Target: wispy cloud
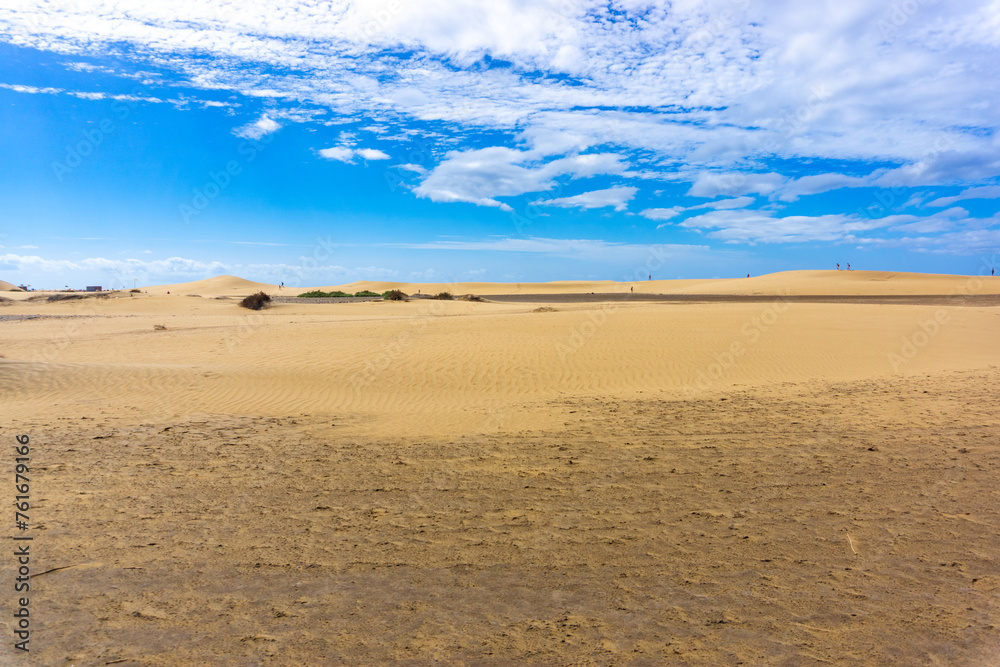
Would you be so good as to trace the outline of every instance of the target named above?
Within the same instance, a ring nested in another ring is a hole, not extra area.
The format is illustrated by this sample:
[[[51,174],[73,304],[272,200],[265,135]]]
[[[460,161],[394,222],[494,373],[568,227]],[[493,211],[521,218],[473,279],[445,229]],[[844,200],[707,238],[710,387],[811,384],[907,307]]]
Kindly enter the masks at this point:
[[[236,129],[233,133],[240,137],[250,139],[259,139],[266,135],[273,133],[281,128],[280,123],[265,115],[254,122]]]
[[[958,201],[974,199],[996,199],[1000,198],[1000,186],[992,185],[994,186],[986,186],[970,188],[964,190],[957,195],[949,197],[944,197],[936,199],[927,203],[926,206],[935,207],[941,207],[950,206]]]
[[[627,204],[636,194],[638,188],[630,186],[617,186],[611,188],[586,192],[576,195],[567,197],[535,201],[535,205],[588,209],[612,207],[617,211],[627,210]]]
[[[652,254],[661,257],[677,257],[709,252],[709,247],[702,245],[670,244],[644,244],[618,243],[595,239],[559,239],[531,237],[527,238],[502,238],[468,241],[438,241],[425,243],[391,244],[395,247],[411,249],[477,252],[500,252],[540,254],[598,262],[617,263],[632,263],[641,262]]]
[[[318,150],[318,154],[325,159],[349,163],[353,162],[356,156],[369,161],[388,160],[391,156],[381,150],[368,148],[361,148],[357,149],[347,146],[338,146]]]
[[[248,9],[229,3],[187,3],[170,11],[140,0],[110,3],[28,3],[0,9],[0,41],[56,53],[78,80],[85,74],[127,77],[161,68],[208,97],[229,94],[248,103],[233,133],[256,140],[295,123],[323,131],[345,125],[345,133],[315,152],[324,159],[348,163],[398,159],[412,176],[409,186],[415,196],[440,203],[462,202],[512,212],[512,198],[528,194],[542,206],[625,210],[631,201],[643,201],[643,217],[728,242],[794,242],[860,238],[879,225],[846,207],[793,216],[749,209],[760,197],[776,208],[843,189],[964,188],[961,194],[936,198],[928,206],[947,207],[965,199],[996,199],[1000,169],[1000,105],[1000,82],[993,76],[999,50],[1000,2],[915,2],[902,23],[892,19],[895,6],[854,0],[818,5],[794,1],[623,2],[413,0],[403,3],[300,0]],[[71,95],[84,100],[130,99],[188,105],[186,100],[160,100],[153,94],[111,95],[92,88],[50,87],[0,82],[0,88],[14,93]],[[985,233],[961,228],[969,219],[952,216],[923,221],[928,234]],[[82,61],[109,56],[134,66],[131,75]],[[597,178],[571,197],[550,193],[575,181]],[[654,203],[641,197],[666,182],[678,187]],[[231,104],[214,100],[192,100],[190,108]],[[424,143],[417,158],[407,153],[416,136]],[[374,134],[379,148],[357,146]]]

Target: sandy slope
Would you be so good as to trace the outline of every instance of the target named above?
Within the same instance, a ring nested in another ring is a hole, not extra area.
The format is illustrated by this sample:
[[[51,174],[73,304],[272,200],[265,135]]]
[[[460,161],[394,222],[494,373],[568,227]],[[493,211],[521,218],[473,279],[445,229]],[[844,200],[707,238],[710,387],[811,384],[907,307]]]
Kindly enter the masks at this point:
[[[569,281],[542,283],[483,283],[477,282],[443,283],[356,282],[345,286],[324,288],[353,292],[366,289],[379,292],[391,289],[401,289],[408,293],[434,294],[443,291],[459,294],[472,293],[481,295],[500,294],[596,293],[627,292],[631,289],[640,293],[663,294],[696,294],[827,295],[831,294],[860,295],[887,295],[910,294],[920,295],[981,293],[986,294],[1000,294],[1000,278],[993,280],[971,276],[938,275],[845,270],[841,271],[790,271],[742,279],[662,280],[627,282],[601,281]]]
[[[233,276],[225,275],[203,280],[184,283],[166,285],[142,287],[143,292],[156,295],[164,295],[168,292],[177,295],[197,294],[205,297],[246,295],[258,291],[273,293],[279,291],[276,285],[256,282]]]
[[[980,664],[998,651],[1000,504],[994,486],[1000,463],[1000,307],[789,303],[567,304],[539,313],[532,305],[416,300],[408,303],[280,304],[256,314],[239,308],[231,296],[260,286],[227,278],[171,287],[171,294],[118,295],[52,303],[16,301],[0,305],[0,400],[4,433],[29,432],[37,448],[39,573],[52,568],[36,600],[42,664],[202,664],[230,657],[247,664],[446,662],[621,664]],[[968,282],[964,277],[875,276],[786,274],[761,277],[757,289],[806,294],[828,279],[854,290],[952,290]]]
[[[623,293],[632,291],[647,294],[815,295],[915,295],[1000,294],[1000,277],[900,273],[846,270],[842,271],[791,271],[738,279],[659,280],[628,282],[602,281],[560,281],[540,283],[496,283],[474,282],[438,283],[413,283],[378,281],[359,281],[347,284],[309,287],[287,285],[281,290],[278,285],[250,281],[234,276],[221,276],[192,282],[140,287],[144,294],[166,296],[200,295],[204,297],[243,296],[261,290],[273,295],[293,296],[312,290],[356,292],[366,290],[382,293],[387,290],[399,289],[409,294],[435,294],[446,291],[457,295],[530,294]],[[50,292],[8,293],[7,297],[20,300]]]
[[[21,292],[20,288],[16,285],[2,280],[0,280],[0,292],[7,293],[7,292],[16,291]]]
[[[70,412],[96,404],[128,406],[139,415],[176,418],[195,412],[292,416],[301,413],[349,416],[392,436],[422,431],[443,435],[487,430],[487,423],[558,424],[558,412],[523,409],[563,396],[633,396],[642,391],[677,396],[729,390],[732,386],[821,379],[835,381],[977,367],[999,361],[995,342],[1000,339],[1000,315],[995,308],[865,306],[781,303],[678,305],[634,304],[565,306],[554,312],[536,313],[529,305],[426,301],[315,305],[281,304],[258,314],[237,308],[233,301],[181,296],[140,296],[64,303],[7,305],[4,313],[27,312],[82,316],[5,323],[1,372],[6,379],[3,400],[26,415],[46,414],[52,404]],[[31,382],[21,384],[20,375],[30,374]]]

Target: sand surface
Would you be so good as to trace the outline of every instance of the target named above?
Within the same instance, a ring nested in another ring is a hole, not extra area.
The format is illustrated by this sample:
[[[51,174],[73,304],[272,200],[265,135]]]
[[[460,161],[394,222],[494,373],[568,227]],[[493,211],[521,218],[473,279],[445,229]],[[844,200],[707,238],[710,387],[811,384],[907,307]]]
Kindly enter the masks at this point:
[[[4,437],[27,432],[33,442],[37,563],[33,619],[39,664],[377,664],[387,662],[462,664],[989,664],[1000,651],[1000,492],[1000,307],[959,304],[823,304],[783,300],[795,294],[938,295],[1000,294],[1000,279],[823,272],[795,272],[739,281],[660,283],[658,293],[773,294],[774,300],[745,303],[517,303],[414,300],[406,303],[278,304],[257,314],[237,307],[235,297],[268,287],[231,277],[62,302],[11,300],[0,305],[0,376]],[[614,283],[517,285],[420,286],[421,292],[496,294],[622,291]],[[348,291],[395,286],[365,282]]]

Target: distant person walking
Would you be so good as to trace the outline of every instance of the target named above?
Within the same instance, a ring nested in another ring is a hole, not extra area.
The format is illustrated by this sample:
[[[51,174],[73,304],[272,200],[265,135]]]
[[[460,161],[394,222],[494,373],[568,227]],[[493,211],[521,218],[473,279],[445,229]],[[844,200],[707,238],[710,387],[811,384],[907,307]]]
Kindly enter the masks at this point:
[[[838,271],[840,270],[840,265],[838,262],[836,266]]]
[[[847,270],[849,271],[851,270],[851,266],[849,262],[847,265]]]

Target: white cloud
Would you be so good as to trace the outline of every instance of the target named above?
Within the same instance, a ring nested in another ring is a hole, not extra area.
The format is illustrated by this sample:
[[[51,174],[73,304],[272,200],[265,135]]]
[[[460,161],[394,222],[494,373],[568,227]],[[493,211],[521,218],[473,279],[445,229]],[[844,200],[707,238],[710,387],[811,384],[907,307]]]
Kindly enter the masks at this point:
[[[687,195],[696,197],[713,198],[723,195],[731,197],[750,193],[768,195],[775,191],[786,182],[786,178],[774,172],[766,173],[740,172],[703,172],[698,174]]]
[[[504,155],[470,151],[428,155],[428,177],[414,191],[435,201],[464,201],[502,208],[501,197],[550,190],[556,175],[612,174],[637,178],[688,178],[691,196],[710,198],[757,194],[786,201],[843,187],[981,185],[1000,174],[1000,106],[990,103],[1000,95],[1000,82],[992,76],[1000,43],[1000,2],[915,2],[903,21],[893,20],[898,5],[855,0],[817,5],[795,1],[679,0],[668,4],[637,0],[616,3],[502,0],[492,2],[416,0],[406,2],[297,0],[264,6],[226,3],[168,5],[124,0],[112,3],[22,3],[0,9],[1,40],[18,47],[35,48],[73,56],[68,66],[84,73],[94,68],[78,59],[111,56],[147,69],[172,69],[194,88],[265,98],[279,105],[330,110],[332,118],[317,121],[301,110],[294,118],[272,113],[236,131],[254,139],[277,130],[280,122],[364,123],[368,127],[394,126],[397,138],[432,125],[449,133],[436,147],[453,147],[477,131],[504,134],[521,149]],[[818,164],[851,162],[856,174],[871,164],[894,165],[868,179],[831,173],[795,178],[774,172],[783,161]],[[600,163],[543,167],[580,152],[616,156],[618,171]],[[104,93],[0,84],[10,91],[96,97]],[[453,168],[480,158],[485,161],[465,177]]]
[[[349,163],[353,162],[355,156],[359,156],[366,160],[383,160],[390,159],[390,155],[380,150],[366,148],[356,149],[346,146],[338,146],[329,148],[318,150],[319,155],[327,159]]]
[[[707,233],[707,237],[730,243],[797,243],[811,241],[843,241],[856,239],[856,233],[891,225],[894,220],[889,218],[877,220],[862,219],[851,215],[835,214],[816,216],[795,216],[775,217],[772,212],[741,210],[714,211],[686,219],[678,225],[686,228],[712,230]]]
[[[339,146],[319,150],[318,152],[320,156],[327,159],[345,162],[351,162],[354,155],[354,149],[346,147]]]
[[[870,179],[850,176],[834,173],[826,173],[807,176],[787,182],[777,192],[778,199],[782,201],[794,201],[805,195],[817,194],[843,188],[865,187],[870,185]]]
[[[63,89],[50,87],[40,88],[38,87],[15,84],[0,83],[0,89],[5,89],[17,92],[29,94],[56,94],[64,92]]]
[[[567,208],[574,207],[586,209],[613,207],[617,211],[623,211],[627,209],[627,204],[634,196],[639,188],[629,186],[625,187],[617,186],[611,188],[586,192],[575,196],[535,201],[535,205],[553,206]]]
[[[132,284],[133,278],[148,284],[197,279],[225,274],[230,274],[251,279],[271,279],[275,282],[282,280],[287,284],[301,284],[301,279],[307,279],[318,285],[333,279],[385,279],[395,277],[399,273],[394,269],[373,266],[348,268],[343,266],[317,264],[314,258],[302,257],[299,264],[276,263],[272,264],[243,264],[175,257],[159,260],[147,260],[133,259],[115,260],[99,257],[71,260],[46,258],[32,255],[0,254],[0,266],[4,271],[39,276],[36,280],[44,280],[46,275],[61,274],[69,279],[72,274],[83,280],[111,280],[113,284]]]
[[[682,210],[688,210],[709,209],[718,210],[744,208],[755,201],[754,197],[744,196],[734,198],[714,201],[689,207]]]
[[[385,160],[390,159],[390,156],[386,153],[378,149],[362,148],[360,149],[356,149],[356,154],[366,160]]]
[[[267,115],[261,116],[261,118],[254,122],[234,130],[234,134],[240,137],[250,139],[259,139],[264,136],[276,132],[282,126]]]
[[[541,163],[531,152],[496,146],[477,150],[448,152],[441,163],[436,166],[414,190],[418,196],[441,202],[465,202],[511,210],[509,206],[494,198],[502,196],[513,196],[552,189],[558,176],[567,175],[573,178],[589,177],[601,174],[621,174],[625,168],[620,155],[607,153],[576,155]]]
[[[896,215],[873,219],[857,215],[834,214],[813,216],[801,215],[779,217],[772,211],[734,210],[714,211],[684,220],[679,226],[706,232],[707,237],[730,243],[760,243],[847,242],[900,247],[935,247],[937,251],[961,254],[973,247],[972,238],[978,239],[977,243],[993,238],[1000,225],[1000,214],[988,219],[969,218],[966,209],[955,207],[930,216]],[[876,231],[883,234],[904,234],[909,236],[874,237],[869,234]],[[914,234],[938,234],[934,237],[913,237]],[[953,247],[943,242],[948,237],[954,241]]]
[[[941,207],[948,206],[962,200],[975,199],[995,199],[1000,198],[1000,186],[983,186],[965,189],[957,195],[949,197],[942,197],[929,202],[925,205],[932,207]]]
[[[178,257],[173,257],[162,260],[147,261],[135,259],[115,260],[99,257],[76,260],[55,260],[33,255],[7,254],[0,256],[0,265],[15,271],[25,271],[34,270],[48,273],[81,271],[125,274],[142,273],[189,275],[217,274],[225,272],[231,267],[221,262],[208,262]]]
[[[701,245],[664,244],[640,244],[618,243],[592,239],[559,239],[530,237],[526,238],[499,238],[476,241],[442,241],[407,244],[391,244],[395,247],[411,249],[434,250],[506,252],[541,254],[599,262],[619,263],[639,265],[654,257],[661,262],[667,259],[686,257],[709,252],[709,247]]]
[[[646,209],[640,212],[640,215],[652,220],[668,220],[673,218],[688,209],[684,207],[678,206],[667,208],[652,208]]]

